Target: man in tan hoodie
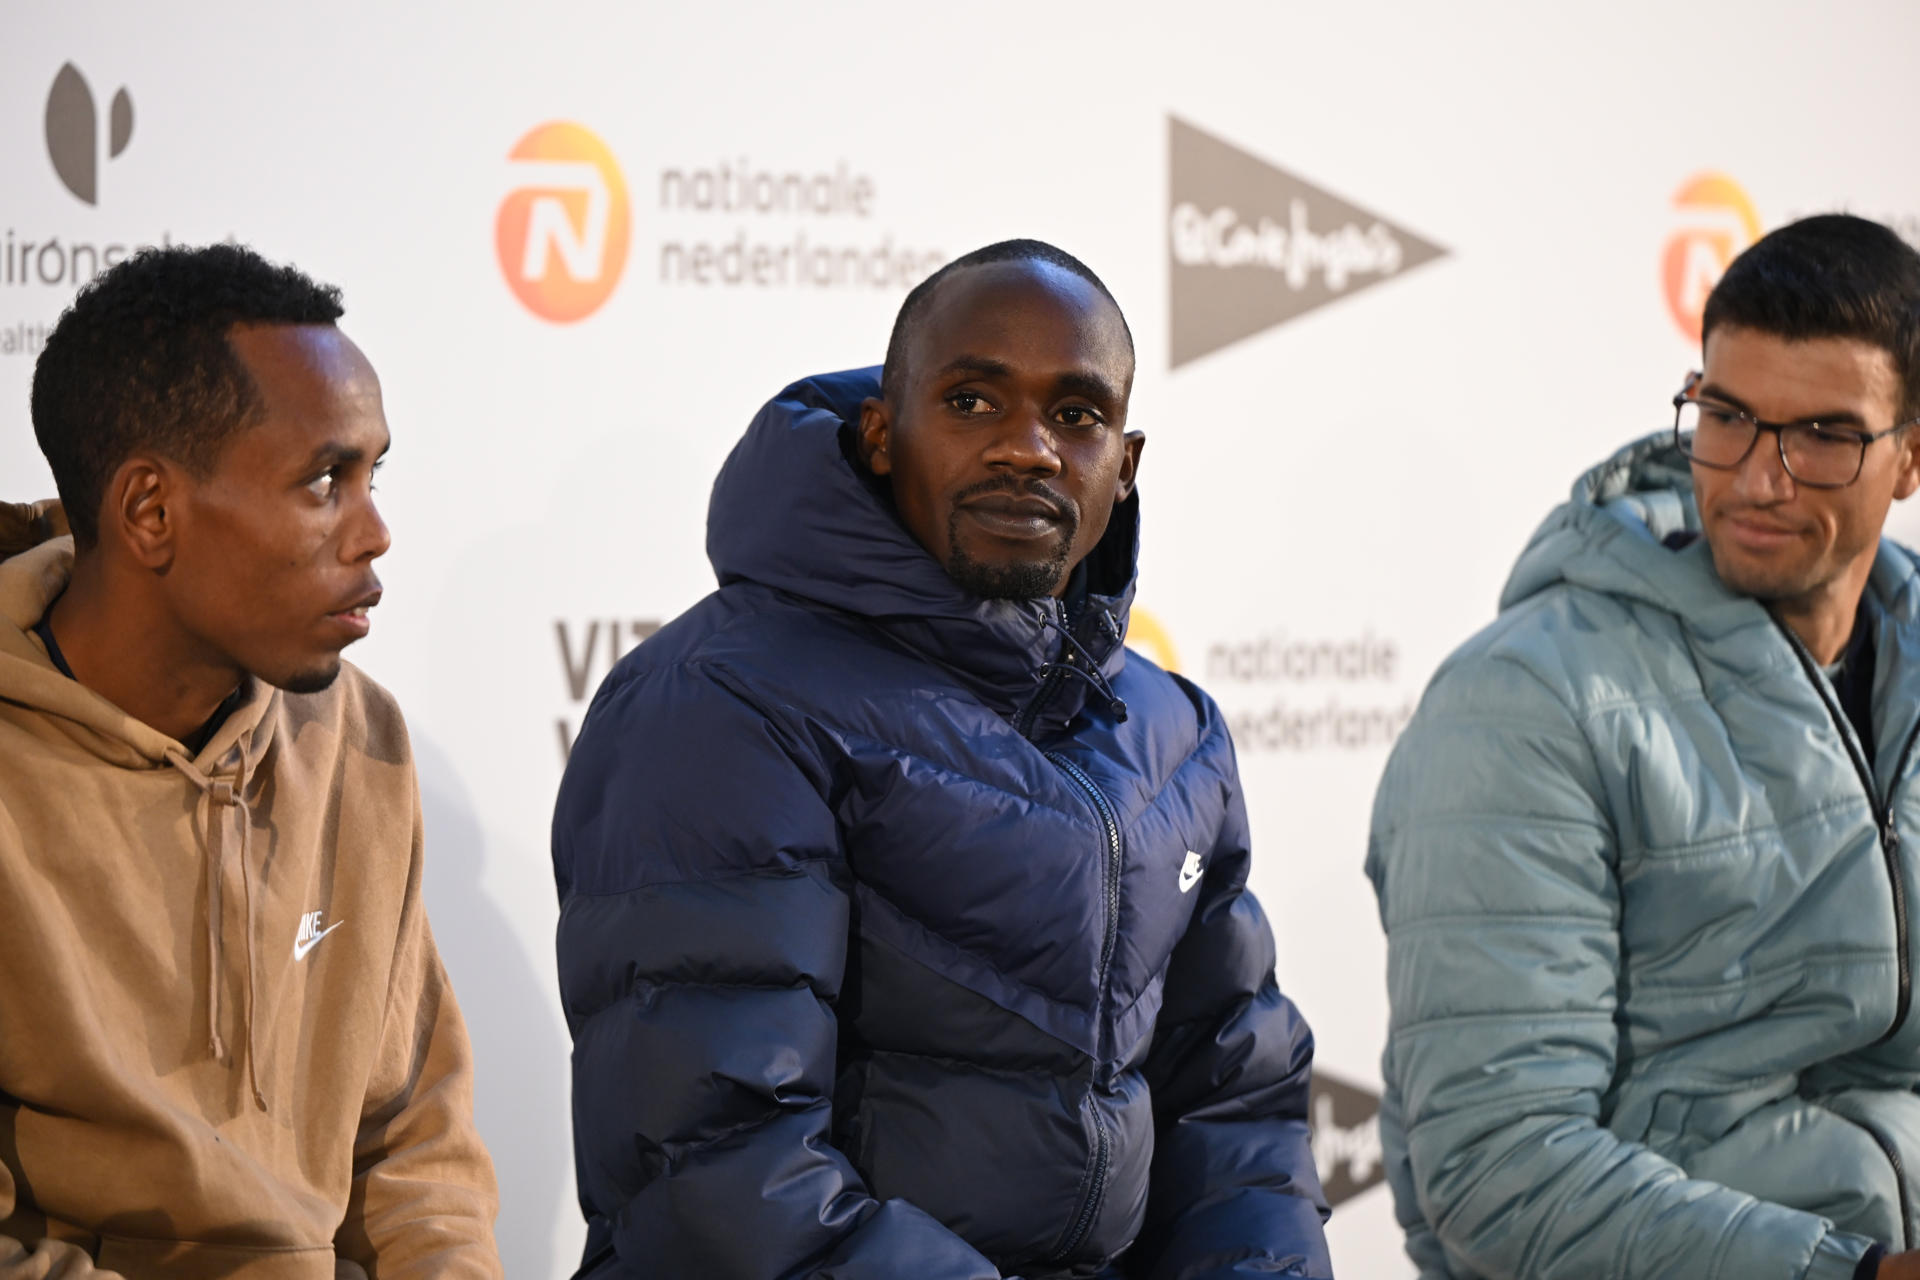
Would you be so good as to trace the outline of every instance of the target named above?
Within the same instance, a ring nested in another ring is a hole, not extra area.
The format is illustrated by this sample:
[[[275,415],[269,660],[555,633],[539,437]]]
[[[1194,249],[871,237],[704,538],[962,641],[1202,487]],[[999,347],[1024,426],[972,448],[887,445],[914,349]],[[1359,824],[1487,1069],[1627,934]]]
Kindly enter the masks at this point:
[[[469,1044],[423,912],[420,810],[406,729],[391,696],[341,659],[381,594],[372,566],[390,540],[371,498],[373,472],[389,442],[378,383],[364,355],[336,328],[339,294],[236,246],[146,251],[85,288],[51,335],[36,367],[31,412],[73,535],[53,538],[57,511],[7,510],[0,532],[35,546],[0,561],[0,1280],[387,1280],[497,1278],[492,1167],[472,1123]]]

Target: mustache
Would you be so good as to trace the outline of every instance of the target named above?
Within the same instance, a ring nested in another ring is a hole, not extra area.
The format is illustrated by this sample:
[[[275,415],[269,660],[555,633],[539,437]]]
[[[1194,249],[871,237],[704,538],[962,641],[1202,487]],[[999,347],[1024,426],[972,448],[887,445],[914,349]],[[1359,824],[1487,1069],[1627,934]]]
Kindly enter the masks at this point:
[[[992,477],[961,490],[954,496],[953,503],[957,506],[989,494],[1007,493],[1017,496],[1038,498],[1052,506],[1070,527],[1076,527],[1079,519],[1077,506],[1071,499],[1037,478],[1023,478],[1008,475]]]

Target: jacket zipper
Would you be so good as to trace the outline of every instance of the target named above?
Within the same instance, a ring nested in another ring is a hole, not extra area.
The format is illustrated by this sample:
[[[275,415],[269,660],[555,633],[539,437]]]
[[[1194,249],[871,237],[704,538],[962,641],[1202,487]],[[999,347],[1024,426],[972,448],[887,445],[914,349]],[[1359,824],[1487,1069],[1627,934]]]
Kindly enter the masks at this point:
[[[1095,1059],[1090,1076],[1090,1091],[1098,1077],[1098,1057],[1104,1046],[1105,1003],[1111,962],[1116,945],[1122,851],[1118,822],[1104,794],[1084,771],[1059,752],[1046,752],[1046,757],[1088,796],[1101,820],[1106,840],[1105,897],[1105,921],[1096,992],[1096,1024]],[[1063,1260],[1077,1249],[1090,1231],[1104,1197],[1111,1158],[1111,1137],[1097,1103],[1090,1095],[1089,1102],[1095,1130],[1095,1147],[1091,1155],[1083,1204],[1066,1238],[1052,1253],[1049,1260]]]
[[[1059,685],[1066,678],[1057,671],[1050,671],[1043,679],[1040,689],[1022,712],[1016,725],[1016,731],[1024,737],[1031,738],[1034,725],[1039,715]]]
[[[1892,1023],[1875,1044],[1885,1043],[1898,1033],[1909,1013],[1911,1002],[1908,912],[1899,858],[1900,840],[1890,803],[1892,790],[1906,771],[1916,740],[1920,738],[1920,724],[1908,737],[1891,778],[1888,802],[1883,804],[1875,788],[1873,778],[1843,712],[1831,700],[1811,657],[1797,637],[1777,617],[1772,619],[1785,636],[1840,734],[1867,797],[1877,830],[1892,891],[1897,953],[1897,990],[1896,1007]],[[1888,1151],[1898,1166],[1897,1156]]]
[[[1868,1134],[1879,1147],[1890,1164],[1895,1177],[1900,1209],[1902,1237],[1901,1250],[1912,1249],[1914,1240],[1911,1216],[1907,1201],[1906,1182],[1902,1160],[1895,1145],[1877,1129],[1864,1121],[1851,1117],[1844,1117]]]
[[[1064,1261],[1080,1246],[1090,1231],[1103,1198],[1110,1161],[1111,1137],[1097,1105],[1091,1103],[1090,1110],[1096,1133],[1096,1142],[1087,1177],[1087,1189],[1080,1209],[1065,1241],[1045,1259],[1050,1263]]]

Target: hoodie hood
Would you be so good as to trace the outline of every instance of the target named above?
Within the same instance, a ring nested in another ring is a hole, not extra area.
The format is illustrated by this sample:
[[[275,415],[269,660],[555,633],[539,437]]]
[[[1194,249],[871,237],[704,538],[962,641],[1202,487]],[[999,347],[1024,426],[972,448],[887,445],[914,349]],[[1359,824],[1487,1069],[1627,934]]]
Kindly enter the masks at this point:
[[[880,392],[878,367],[810,377],[790,385],[760,411],[716,478],[709,510],[707,553],[722,586],[748,581],[861,617],[953,674],[1002,714],[1029,717],[1034,731],[1065,724],[1092,697],[1124,715],[1110,688],[1124,664],[1123,637],[1136,584],[1138,529],[1138,494],[1116,507],[1104,537],[1077,570],[1071,607],[1054,600],[994,601],[967,594],[901,523],[886,490],[852,456],[849,439],[863,400]]]
[[[257,681],[197,756],[189,758],[182,744],[132,716],[89,689],[64,675],[52,662],[34,630],[71,579],[75,547],[71,536],[56,536],[0,562],[0,698],[40,710],[61,723],[72,739],[105,762],[124,768],[162,768],[175,756],[198,761],[207,768],[231,753],[261,725],[275,690]],[[259,744],[251,744],[249,754],[257,754]]]
[[[1568,500],[1553,511],[1533,535],[1511,573],[1499,603],[1503,612],[1561,582],[1645,603],[1686,619],[1694,629],[1712,635],[1767,621],[1759,601],[1729,589],[1716,573],[1697,510],[1690,466],[1673,446],[1671,432],[1663,431],[1631,443],[1577,479]],[[1920,593],[1913,554],[1883,538],[1868,587],[1878,606],[1900,622],[1920,620]],[[1676,550],[1665,541],[1676,534],[1697,535]]]
[[[128,714],[58,670],[33,630],[68,584],[73,568],[73,539],[60,536],[0,562],[0,697],[41,711],[58,720],[77,743],[106,762],[126,769],[165,765],[167,749],[182,750],[178,743]]]

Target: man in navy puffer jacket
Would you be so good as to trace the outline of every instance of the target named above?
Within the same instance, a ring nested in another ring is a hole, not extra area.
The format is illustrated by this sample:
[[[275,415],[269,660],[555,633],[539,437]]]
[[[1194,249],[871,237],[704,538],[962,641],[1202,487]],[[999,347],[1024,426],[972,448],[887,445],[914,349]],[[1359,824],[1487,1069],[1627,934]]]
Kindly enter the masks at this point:
[[[871,369],[807,379],[783,391],[757,417],[715,481],[707,544],[721,587],[622,661],[599,690],[572,754],[554,817],[561,986],[572,1033],[577,1174],[589,1231],[582,1276],[673,1280],[979,1280],[1076,1276],[1178,1280],[1331,1275],[1306,1120],[1312,1037],[1273,979],[1274,941],[1247,884],[1248,830],[1226,724],[1204,693],[1122,648],[1136,565],[1138,436],[1124,426],[1134,353],[1121,311],[1089,269],[1050,245],[1014,240],[957,260],[907,298],[878,384]]]

